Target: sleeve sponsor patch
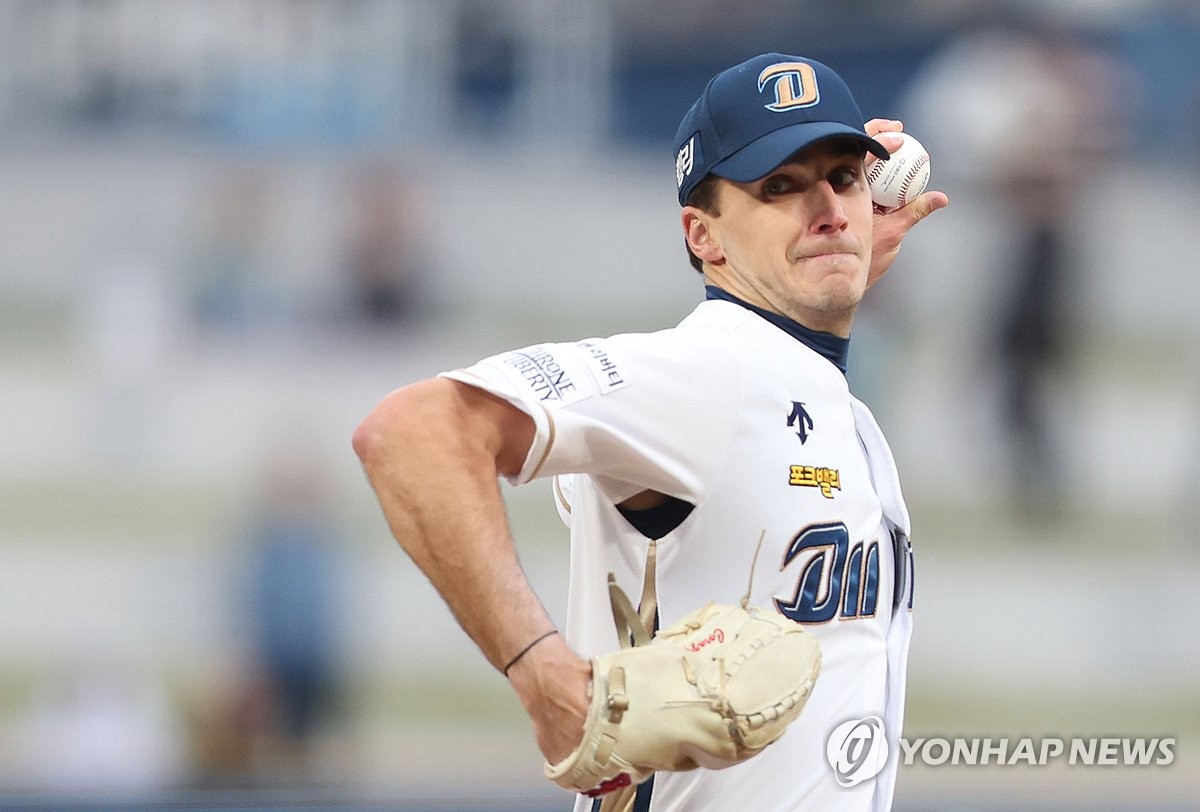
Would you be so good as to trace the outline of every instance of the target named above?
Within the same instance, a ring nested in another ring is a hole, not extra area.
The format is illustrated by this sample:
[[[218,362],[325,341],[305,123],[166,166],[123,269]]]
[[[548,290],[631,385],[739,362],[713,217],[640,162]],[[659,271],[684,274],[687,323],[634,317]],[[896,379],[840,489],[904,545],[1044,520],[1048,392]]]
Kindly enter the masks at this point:
[[[524,349],[511,351],[495,357],[495,361],[507,370],[510,376],[521,382],[544,404],[560,403],[565,405],[586,397],[590,393],[580,389],[577,375],[572,374],[570,360],[556,356],[557,347],[550,345],[536,345]]]
[[[611,355],[604,339],[590,339],[570,344],[542,344],[506,352],[480,362],[503,372],[504,376],[545,406],[568,405],[598,394],[605,395],[629,385],[624,370]]]
[[[599,386],[600,395],[607,394],[624,387],[629,383],[623,370],[612,356],[605,340],[601,339],[590,339],[575,343],[583,352],[588,369]]]

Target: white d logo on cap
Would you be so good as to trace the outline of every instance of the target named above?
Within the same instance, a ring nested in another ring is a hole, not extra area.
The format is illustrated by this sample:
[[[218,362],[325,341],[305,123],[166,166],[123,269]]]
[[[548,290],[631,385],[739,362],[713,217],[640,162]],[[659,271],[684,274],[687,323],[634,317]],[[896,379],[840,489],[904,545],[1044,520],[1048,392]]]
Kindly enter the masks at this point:
[[[764,105],[767,109],[778,112],[818,104],[820,97],[815,71],[811,64],[801,62],[783,62],[774,64],[763,69],[758,78],[758,87],[760,94],[773,78],[774,103]]]

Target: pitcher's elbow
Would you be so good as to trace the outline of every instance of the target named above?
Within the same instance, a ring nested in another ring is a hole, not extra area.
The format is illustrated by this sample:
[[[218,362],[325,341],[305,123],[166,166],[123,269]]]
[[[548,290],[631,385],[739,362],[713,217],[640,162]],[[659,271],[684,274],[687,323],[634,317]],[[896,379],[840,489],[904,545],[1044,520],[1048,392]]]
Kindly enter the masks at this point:
[[[387,394],[361,422],[354,431],[352,438],[353,449],[368,472],[388,457],[403,453],[412,453],[415,448],[425,444],[427,435],[437,430],[449,412],[446,402],[447,393],[453,389],[450,382],[440,379],[430,379],[401,387]]]
[[[371,416],[367,416],[355,429],[352,436],[351,443],[354,451],[361,463],[365,466],[370,458],[374,446],[377,440],[378,434],[372,422]]]
[[[389,444],[388,436],[394,429],[392,424],[397,414],[397,393],[393,392],[384,398],[359,424],[355,429],[352,436],[352,446],[362,465],[368,470],[378,461]]]

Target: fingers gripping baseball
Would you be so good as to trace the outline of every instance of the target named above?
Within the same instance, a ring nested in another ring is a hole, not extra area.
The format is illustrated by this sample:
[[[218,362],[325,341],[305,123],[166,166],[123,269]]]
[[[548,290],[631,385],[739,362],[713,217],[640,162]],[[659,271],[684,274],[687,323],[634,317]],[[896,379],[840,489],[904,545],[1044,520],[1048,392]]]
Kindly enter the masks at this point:
[[[903,131],[903,123],[899,120],[876,118],[868,121],[865,125],[865,130],[867,134],[874,138],[891,133],[897,133]],[[890,147],[886,142],[882,142],[886,145]]]
[[[884,275],[899,253],[902,242],[912,228],[935,211],[949,205],[949,198],[941,191],[925,191],[895,208],[887,208],[877,204],[874,225],[872,264],[868,279],[868,286],[872,285]],[[903,123],[897,120],[885,119],[873,119],[866,124],[866,131],[886,146],[893,154],[911,144],[911,139],[898,137],[903,131]],[[869,171],[875,161],[871,161],[868,166]]]

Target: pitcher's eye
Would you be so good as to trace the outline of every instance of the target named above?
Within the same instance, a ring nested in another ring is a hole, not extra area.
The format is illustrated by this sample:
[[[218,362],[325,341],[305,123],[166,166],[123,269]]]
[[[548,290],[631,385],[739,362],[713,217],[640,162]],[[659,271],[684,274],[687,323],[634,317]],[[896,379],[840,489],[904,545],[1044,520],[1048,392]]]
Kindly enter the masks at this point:
[[[856,167],[849,166],[837,168],[828,175],[828,179],[831,185],[835,188],[847,188],[853,185],[858,179],[860,174]]]
[[[794,187],[794,183],[791,178],[785,175],[774,175],[763,181],[762,191],[765,195],[772,196],[784,194]]]

